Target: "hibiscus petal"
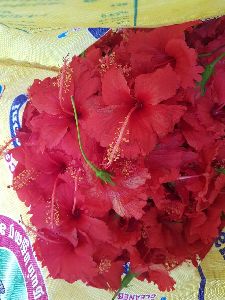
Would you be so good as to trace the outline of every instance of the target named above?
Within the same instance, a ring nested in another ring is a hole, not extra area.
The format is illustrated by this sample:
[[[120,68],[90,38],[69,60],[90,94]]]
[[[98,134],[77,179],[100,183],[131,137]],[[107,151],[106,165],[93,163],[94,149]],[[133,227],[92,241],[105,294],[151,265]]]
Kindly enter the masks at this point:
[[[182,132],[188,144],[192,147],[198,151],[199,151],[204,147],[211,143],[213,143],[212,142],[214,138],[204,127],[199,124],[199,127],[201,127],[197,129],[191,126],[190,123],[187,123],[182,121],[181,123],[182,125]],[[194,124],[192,123],[191,123],[192,125]]]
[[[159,287],[160,291],[167,291],[174,290],[175,281],[174,280],[169,274],[169,273],[165,268],[163,265],[152,265],[154,266],[150,266],[149,276],[149,280],[154,282],[157,283],[158,287]]]
[[[139,156],[141,153],[141,155],[145,155],[151,151],[155,146],[157,141],[157,137],[155,133],[152,129],[151,124],[149,119],[149,115],[148,117],[141,116],[140,118],[137,114],[132,117],[130,122],[129,125],[129,133],[128,137],[129,143],[125,143],[121,144],[121,147],[122,153],[125,157],[130,158],[135,158]]]
[[[150,116],[152,127],[159,137],[163,137],[164,136],[168,133],[173,130],[175,124],[179,121],[181,117],[184,113],[186,109],[185,107],[178,105],[165,105],[161,104],[161,105],[154,106],[152,107],[152,111]]]
[[[176,60],[175,68],[174,69],[177,74],[180,78],[181,82],[181,87],[186,88],[195,86],[195,81],[200,81],[201,77],[200,73],[202,73],[204,69],[200,66],[197,66],[197,54],[195,50],[188,47],[185,41],[184,41],[180,39],[174,39],[169,41],[166,47],[166,53],[175,58]]]
[[[123,123],[126,116],[129,110],[129,107],[117,105],[111,105],[109,106],[96,108],[96,111],[93,111],[90,116],[87,120],[86,123],[86,127],[87,131],[91,137],[93,137],[98,141],[100,142],[101,146],[106,147],[110,145],[117,136],[116,134],[121,127],[122,122]]]
[[[67,240],[60,237],[54,241],[51,236],[52,242],[46,242],[45,240],[38,238],[34,245],[38,258],[41,260],[43,265],[47,267],[50,274],[53,278],[60,278],[65,280],[71,283],[77,280],[90,281],[93,277],[97,275],[96,265],[93,260],[89,253],[84,252],[83,246],[81,246],[74,248],[72,244]]]
[[[215,119],[213,119],[212,114],[213,106],[214,104],[211,98],[207,97],[201,97],[201,98],[197,100],[197,116],[201,124],[209,130],[211,131],[212,130],[215,128],[216,124],[217,123]]]
[[[131,102],[130,91],[130,90],[125,79],[120,70],[115,68],[110,68],[105,74],[102,80],[102,88],[103,102],[107,105],[117,105],[115,104],[121,105],[121,103]]]
[[[72,73],[69,72],[65,79],[64,85],[67,87],[63,89],[63,100],[61,104],[63,109],[67,112],[73,115],[73,110],[71,100],[71,95],[74,95],[76,106],[79,116],[80,112],[83,116],[83,111],[80,111],[80,106],[84,106],[88,100],[96,94],[97,94],[100,89],[100,84],[101,82],[99,77],[94,74],[93,69],[88,62],[79,57],[74,57],[70,65],[71,70],[72,68]]]
[[[113,207],[116,213],[122,217],[129,218],[134,217],[135,219],[139,219],[143,216],[144,212],[143,209],[147,202],[147,195],[139,190],[132,192],[125,192],[124,194],[112,191],[109,195],[112,201]]]
[[[132,53],[131,55],[131,59],[130,59],[132,67],[132,73],[136,76],[141,74],[150,73],[154,71],[155,67],[152,61],[152,59],[155,57],[151,54],[149,54],[149,52],[140,52],[136,53]]]
[[[68,119],[55,117],[47,114],[40,114],[40,115],[34,118],[31,122],[33,128],[32,129],[34,133],[38,133],[39,137],[37,143],[39,146],[41,151],[43,151],[45,147],[51,148],[59,144],[59,143],[66,133],[69,125]]]
[[[94,255],[94,259],[98,264],[98,275],[95,279],[94,277],[91,284],[96,287],[101,288],[108,289],[109,287],[114,290],[116,290],[119,288],[121,281],[121,276],[123,273],[123,266],[124,262],[121,260],[117,260],[117,259],[121,254],[121,250],[117,248],[114,248],[114,245],[109,244],[105,243],[101,243],[101,244],[97,249],[96,247],[96,251]]]
[[[184,31],[197,23],[195,22],[188,22],[182,24],[170,26],[166,26],[154,29],[150,31],[151,32],[147,31],[140,30],[135,33],[132,30],[129,37],[128,46],[128,50],[131,52],[135,52],[137,53],[141,51],[151,52],[155,47],[158,51],[162,52],[169,40],[177,38],[181,39],[185,39]]]
[[[87,192],[87,190],[86,189],[86,195],[85,193],[86,199],[85,199],[88,210],[90,216],[101,217],[105,216],[112,207],[112,204],[108,197],[106,189],[102,188],[100,188],[96,185],[97,186],[90,187]]]
[[[90,216],[85,216],[83,219],[83,223],[81,226],[82,230],[84,230],[93,240],[97,240],[103,242],[110,242],[110,238],[111,239],[109,230],[105,222],[96,218],[88,217]]]
[[[36,79],[32,85],[28,90],[29,98],[32,104],[36,107],[39,112],[45,112],[53,115],[60,114],[62,111],[59,103],[57,82],[56,78],[49,78],[49,77],[41,81]]]
[[[144,105],[147,104],[155,105],[175,95],[178,85],[176,73],[173,70],[168,64],[166,67],[157,70],[153,73],[149,74],[143,74],[138,76],[135,81],[135,92],[136,96],[139,101],[144,101]]]
[[[225,102],[225,86],[224,82],[225,74],[224,68],[218,68],[215,73],[214,78],[213,84],[217,95],[217,99],[212,99],[216,102],[218,98],[218,103],[220,104],[224,104]]]

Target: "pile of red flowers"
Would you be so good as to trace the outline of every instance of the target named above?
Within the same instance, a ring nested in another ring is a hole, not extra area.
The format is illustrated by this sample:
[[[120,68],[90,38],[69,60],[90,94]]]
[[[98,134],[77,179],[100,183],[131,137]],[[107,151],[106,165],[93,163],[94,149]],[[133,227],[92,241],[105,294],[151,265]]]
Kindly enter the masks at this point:
[[[225,17],[203,23],[198,22],[153,29],[129,29],[111,32],[91,48],[81,57],[74,57],[71,62],[65,60],[58,77],[35,80],[28,92],[29,100],[24,113],[22,129],[17,133],[22,145],[11,151],[18,162],[14,175],[13,186],[21,200],[29,207],[36,240],[34,246],[39,259],[53,278],[62,278],[69,282],[80,280],[94,287],[116,290],[120,287],[124,264],[130,262],[130,273],[139,279],[156,282],[160,290],[174,289],[175,282],[168,272],[187,259],[197,265],[199,258],[203,258],[209,250],[220,229],[224,226],[223,213],[225,209],[225,100],[225,70],[223,56],[225,49]]]

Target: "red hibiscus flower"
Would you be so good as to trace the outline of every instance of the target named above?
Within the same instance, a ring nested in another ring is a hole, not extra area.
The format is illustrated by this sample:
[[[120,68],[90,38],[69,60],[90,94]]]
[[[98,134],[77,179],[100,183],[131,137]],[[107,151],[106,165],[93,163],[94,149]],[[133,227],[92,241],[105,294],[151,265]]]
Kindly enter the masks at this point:
[[[88,112],[86,106],[95,101],[95,97],[99,90],[100,83],[99,78],[96,74],[94,68],[86,61],[80,58],[75,57],[69,65],[65,63],[58,78],[47,78],[43,81],[35,80],[33,85],[29,89],[29,98],[32,104],[39,112],[30,122],[33,133],[36,133],[35,138],[35,142],[41,151],[43,151],[45,147],[51,148],[59,144],[59,143],[68,132],[73,129],[75,125],[72,105],[71,100],[71,96],[74,96],[80,124],[86,119]]]
[[[224,79],[225,73],[222,68],[217,68],[212,82],[210,87],[208,88],[206,96],[196,99],[197,107],[197,115],[200,122],[203,126],[207,128],[207,132],[208,131],[212,132],[215,138],[217,138],[224,135],[225,131],[225,127],[224,123],[225,119],[225,92],[224,83],[225,83]]]
[[[190,23],[185,24],[159,28],[149,31],[151,32],[139,31],[135,32],[131,31],[129,40],[126,46],[131,57],[131,64],[135,74],[148,73],[153,71],[157,68],[165,67],[168,64],[170,64],[179,78],[181,87],[185,88],[194,86],[194,80],[200,81],[200,74],[203,70],[201,66],[197,66],[197,55],[194,49],[189,48],[185,42],[184,31],[190,27]]]
[[[127,219],[121,217],[116,213],[112,210],[109,212],[109,216],[105,219],[111,231],[112,239],[114,245],[117,245],[118,248],[123,249],[129,249],[132,247],[131,246],[135,245],[140,238],[141,232],[141,226],[140,222],[134,219],[135,218]]]
[[[98,275],[92,279],[91,284],[91,285],[95,287],[107,289],[109,288],[115,290],[119,288],[120,286],[121,281],[121,277],[123,273],[123,261],[121,258],[121,250],[117,249],[113,245],[105,243],[96,248],[96,252],[95,252],[93,257],[95,262],[96,262],[98,271]]]
[[[193,243],[197,240],[201,240],[204,244],[208,244],[213,242],[215,238],[219,233],[219,229],[222,222],[221,219],[221,215],[225,208],[224,199],[224,198],[223,194],[219,194],[213,204],[204,211],[194,214],[190,217],[188,224],[186,228],[186,235],[189,242],[189,243]],[[223,177],[223,188],[225,185],[225,180]],[[225,175],[221,176],[225,177]]]
[[[225,99],[223,59],[216,61],[214,70],[207,65],[223,52],[225,25],[224,18],[192,27],[197,22],[154,29],[128,29],[110,33],[88,50],[82,58],[74,58],[69,64],[66,58],[58,76],[35,81],[28,91],[29,99],[23,117],[23,124],[16,137],[22,144],[10,152],[18,162],[14,173],[12,186],[20,198],[29,208],[30,220],[34,227],[26,226],[37,237],[34,246],[39,260],[48,268],[50,276],[72,282],[80,280],[91,286],[106,289],[121,289],[131,277],[156,283],[161,291],[174,289],[175,283],[169,272],[185,261],[191,260],[196,267],[199,259],[206,255],[223,225],[225,180],[225,151],[224,143]],[[130,262],[130,269],[126,278],[120,282],[124,264]],[[207,90],[204,97],[200,95],[200,89],[196,82]],[[5,147],[1,147],[3,155],[12,141],[7,142]],[[206,65],[206,70],[200,75]]]
[[[211,144],[214,140],[213,134],[209,131],[200,123],[198,118],[197,115],[196,109],[190,108],[184,115],[180,124],[182,132],[183,135],[185,139],[189,146],[193,147],[196,151],[200,151],[201,150],[209,144]]]
[[[165,136],[168,132],[172,131],[174,126],[179,120],[185,111],[185,107],[177,105],[168,106],[161,102],[171,97],[175,94],[177,86],[176,76],[169,65],[163,69],[159,70],[152,74],[145,74],[138,76],[135,80],[134,91],[129,88],[125,79],[119,70],[113,68],[107,71],[102,80],[102,100],[99,108],[94,111],[88,122],[90,130],[92,129],[92,133],[102,146],[112,148],[111,154],[109,160],[110,165],[116,156],[120,151],[122,156],[135,157],[139,154],[145,155],[153,149],[157,141],[157,137]],[[167,83],[165,86],[165,80]]]
[[[104,185],[97,179],[93,177],[90,177],[90,185],[86,185],[89,187],[89,191],[86,191],[86,195],[88,203],[92,206],[92,209],[95,213],[95,215],[101,214],[102,217],[105,214],[106,210],[113,208],[118,215],[125,218],[129,218],[133,217],[139,220],[144,213],[143,209],[146,204],[148,196],[148,187],[146,183],[150,176],[147,169],[143,165],[143,161],[121,160],[116,162],[108,169],[111,174],[113,174],[115,186]],[[93,202],[93,197],[97,197]]]
[[[97,275],[97,271],[96,264],[93,259],[90,253],[90,245],[88,240],[84,234],[79,234],[77,237],[77,245],[75,246],[68,240],[63,237],[57,235],[54,231],[45,230],[41,230],[38,232],[38,236],[34,244],[34,248],[36,252],[38,258],[42,263],[43,265],[48,267],[48,271],[53,278],[63,279],[71,283],[77,280],[81,279],[85,282],[90,280]],[[80,262],[83,262],[81,267]]]
[[[146,267],[146,265],[139,254],[135,249],[131,254],[131,272],[139,274],[138,279],[142,280],[146,280],[149,282],[157,282],[158,288],[162,291],[169,291],[174,289],[175,282],[173,278],[169,275],[169,271],[167,271],[163,264],[158,263],[158,264],[151,263],[150,265],[149,261]]]

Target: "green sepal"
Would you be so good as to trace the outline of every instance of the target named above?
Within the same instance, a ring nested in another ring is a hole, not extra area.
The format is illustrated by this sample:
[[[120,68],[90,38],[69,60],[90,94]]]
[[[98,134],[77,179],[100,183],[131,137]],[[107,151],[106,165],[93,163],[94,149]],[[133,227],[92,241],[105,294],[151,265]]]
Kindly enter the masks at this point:
[[[202,80],[197,84],[200,86],[201,90],[201,96],[204,96],[206,92],[206,85],[209,80],[213,74],[214,72],[215,67],[218,61],[219,62],[224,56],[225,58],[225,52],[220,55],[212,62],[210,64],[206,65],[204,72],[202,74]]]
[[[107,183],[114,186],[115,184],[112,179],[112,174],[111,174],[108,172],[104,170],[96,168],[95,173],[97,177],[101,179],[104,183]]]
[[[208,81],[211,77],[213,75],[214,69],[214,65],[208,64],[210,65],[207,65],[203,73],[202,74],[202,79],[200,83],[199,83],[201,90],[201,96],[204,96],[206,92],[206,85]]]

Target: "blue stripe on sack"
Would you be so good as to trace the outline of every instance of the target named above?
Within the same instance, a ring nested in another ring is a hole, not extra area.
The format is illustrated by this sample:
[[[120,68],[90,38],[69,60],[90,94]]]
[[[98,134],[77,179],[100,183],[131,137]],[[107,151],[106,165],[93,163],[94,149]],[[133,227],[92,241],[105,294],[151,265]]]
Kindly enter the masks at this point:
[[[206,282],[206,278],[200,265],[198,266],[198,270],[201,280],[199,290],[198,296],[198,300],[203,300],[205,299],[204,295]]]
[[[138,11],[138,0],[134,0],[134,27],[138,26],[137,25],[137,21]]]
[[[65,32],[60,33],[57,37],[60,39],[64,38],[68,35],[69,31],[65,31]]]
[[[110,28],[88,28],[88,30],[92,35],[94,37],[97,39],[101,38],[105,33],[109,31]]]
[[[124,264],[123,267],[124,274],[128,274],[128,273],[130,270],[130,262],[128,262]]]
[[[1,96],[4,90],[4,85],[1,85],[0,83],[0,96]]]
[[[10,109],[9,118],[9,123],[11,136],[13,139],[16,135],[16,131],[21,127],[19,116],[20,109],[22,108],[22,107],[27,101],[27,95],[23,94],[21,94],[14,99],[12,105]],[[14,148],[15,147],[20,146],[20,144],[18,140],[17,139],[13,141]]]

